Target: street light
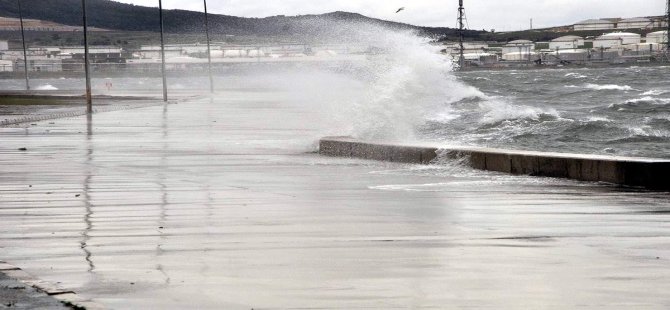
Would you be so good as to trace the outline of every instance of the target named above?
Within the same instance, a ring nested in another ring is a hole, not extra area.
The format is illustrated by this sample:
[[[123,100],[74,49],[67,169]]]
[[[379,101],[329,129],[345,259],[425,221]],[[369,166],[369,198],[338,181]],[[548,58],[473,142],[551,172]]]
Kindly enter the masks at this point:
[[[26,90],[30,91],[30,87],[28,71],[28,66],[27,53],[25,36],[24,27],[23,17],[21,4],[21,0],[17,0],[18,7],[20,20],[20,24],[22,40],[23,50],[25,80],[26,86]]]
[[[86,84],[86,95],[87,113],[90,114],[93,112],[92,105],[91,82],[90,76],[89,61],[89,53],[88,38],[87,23],[86,0],[82,0],[82,14],[83,22],[84,44],[84,65]]]
[[[209,24],[208,19],[207,0],[203,0],[204,2],[205,24],[206,35],[207,45],[208,65],[208,69],[210,85],[210,92],[213,93],[214,91],[214,85],[212,73],[211,47],[210,45]]]
[[[159,0],[159,9],[160,27],[161,49],[161,56],[162,60],[161,67],[162,74],[163,92],[163,97],[164,103],[168,101],[167,83],[166,74],[165,46],[164,41],[164,26],[163,17],[162,0]]]

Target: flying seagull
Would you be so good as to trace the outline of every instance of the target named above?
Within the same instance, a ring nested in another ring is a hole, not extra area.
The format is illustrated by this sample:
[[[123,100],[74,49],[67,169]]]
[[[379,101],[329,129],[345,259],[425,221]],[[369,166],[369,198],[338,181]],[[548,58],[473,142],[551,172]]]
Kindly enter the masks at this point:
[[[400,8],[395,12],[398,13],[402,11],[405,10],[405,7],[402,7]]]

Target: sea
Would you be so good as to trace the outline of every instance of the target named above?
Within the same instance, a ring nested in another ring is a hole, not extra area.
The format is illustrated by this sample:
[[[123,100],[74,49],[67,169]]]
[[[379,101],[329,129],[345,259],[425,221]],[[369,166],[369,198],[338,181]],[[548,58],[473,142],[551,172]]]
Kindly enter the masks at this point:
[[[304,115],[303,122],[313,123],[314,131],[305,140],[305,148],[313,148],[320,137],[326,135],[349,136],[369,140],[438,142],[447,145],[487,147],[507,149],[670,159],[670,66],[638,66],[586,68],[582,67],[540,68],[517,70],[460,71],[430,40],[411,33],[372,31],[374,40],[368,43],[385,52],[367,56],[364,62],[293,62],[286,64],[243,64],[214,70],[215,96],[226,97],[227,93],[244,91],[248,94],[280,95],[297,106]],[[95,72],[93,82],[94,93],[100,95],[161,95],[162,80],[156,75],[149,77],[136,73],[107,75],[103,72]],[[169,94],[209,95],[209,79],[201,72],[171,72],[168,77]],[[83,92],[84,79],[64,77],[30,79],[33,89],[48,93]],[[0,90],[21,90],[24,86],[22,79],[0,79]],[[12,107],[0,105],[1,114],[11,114]]]

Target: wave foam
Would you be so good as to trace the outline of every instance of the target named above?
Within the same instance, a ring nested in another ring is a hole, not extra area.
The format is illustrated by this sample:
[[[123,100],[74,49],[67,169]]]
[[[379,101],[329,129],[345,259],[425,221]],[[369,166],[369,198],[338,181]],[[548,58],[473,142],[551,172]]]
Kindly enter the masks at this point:
[[[35,90],[41,90],[39,91],[48,90],[58,90],[58,88],[50,84],[44,84],[46,85],[41,85],[36,87]]]
[[[587,78],[587,76],[577,73],[568,73],[564,75],[566,76],[564,77],[570,77],[574,78],[579,79]]]
[[[605,85],[591,84],[584,84],[584,88],[588,89],[597,90],[610,90],[629,91],[634,90],[633,88],[627,85],[623,85],[609,84]]]
[[[657,96],[662,95],[667,93],[667,91],[659,90],[650,90],[645,92],[641,95],[646,96]]]
[[[554,109],[546,109],[535,107],[514,105],[503,101],[491,100],[482,104],[482,109],[488,110],[481,119],[481,123],[486,124],[495,124],[503,121],[518,120],[529,120],[533,121],[552,120],[556,120],[561,118],[560,113]]]

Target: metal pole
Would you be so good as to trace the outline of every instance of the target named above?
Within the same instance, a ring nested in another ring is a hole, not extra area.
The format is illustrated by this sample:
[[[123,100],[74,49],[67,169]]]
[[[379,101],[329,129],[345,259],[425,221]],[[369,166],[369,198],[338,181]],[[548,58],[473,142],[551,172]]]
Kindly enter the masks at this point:
[[[459,10],[458,8],[459,14],[458,20],[459,24],[459,46],[460,50],[459,55],[459,69],[463,70],[465,62],[464,55],[464,20],[463,22],[464,16],[464,11],[463,0],[459,0]]]
[[[214,91],[214,84],[212,72],[212,71],[211,48],[210,43],[209,24],[208,19],[207,0],[203,0],[204,2],[205,24],[206,36],[207,44],[208,64],[208,68],[210,87],[210,92],[213,93]]]
[[[84,61],[86,84],[86,95],[87,113],[91,114],[93,112],[92,103],[91,82],[90,78],[89,57],[87,22],[86,0],[82,0],[82,14],[83,22],[84,44],[84,51],[85,49],[84,57]]]
[[[167,81],[166,74],[166,67],[165,63],[166,63],[165,55],[164,32],[163,12],[162,5],[162,0],[159,0],[159,8],[160,28],[161,50],[161,56],[162,60],[161,67],[162,76],[163,90],[163,98],[164,102],[168,101]]]
[[[17,0],[19,12],[20,22],[21,34],[22,38],[24,65],[25,80],[26,86],[26,90],[30,90],[29,76],[28,71],[28,67],[27,52],[25,36],[23,17],[21,4],[21,0]]]
[[[670,0],[668,0],[666,6],[666,32],[667,30],[666,34],[665,39],[666,37],[666,53],[670,53]]]

